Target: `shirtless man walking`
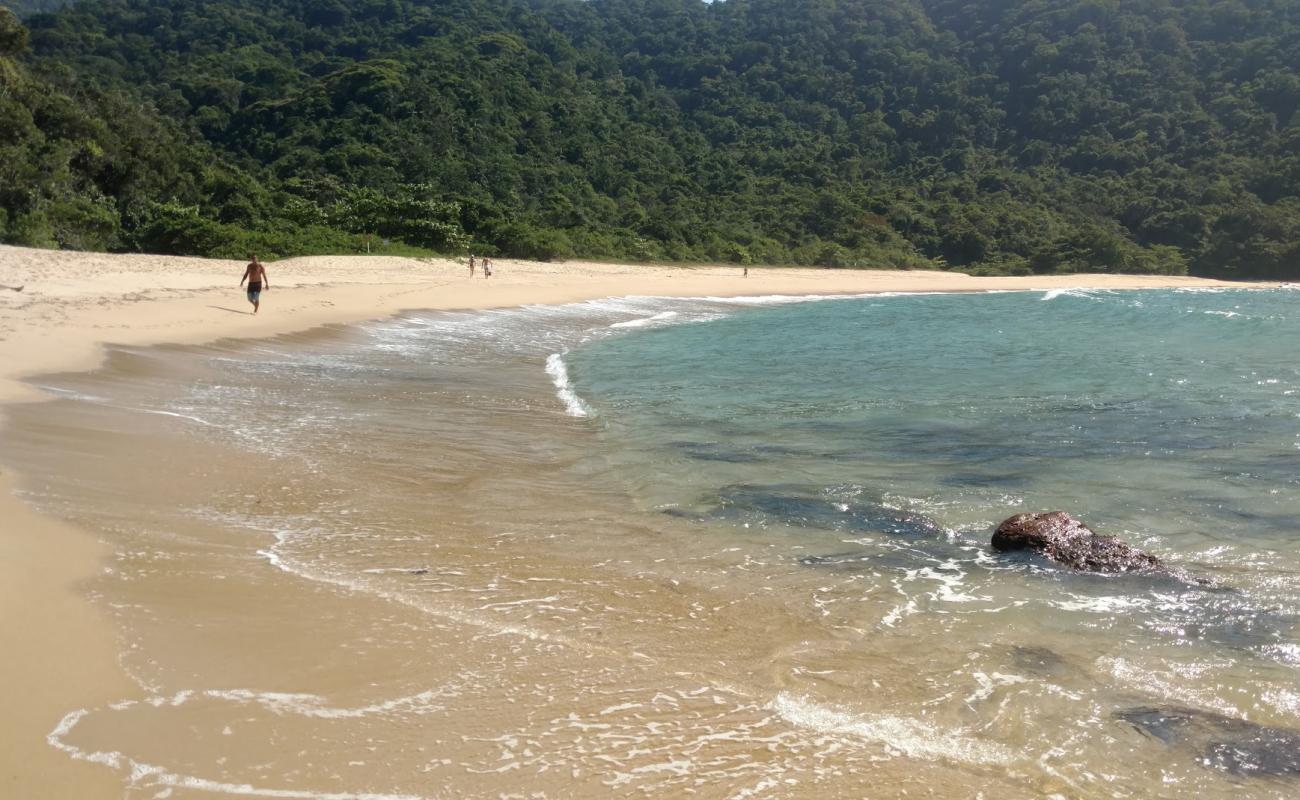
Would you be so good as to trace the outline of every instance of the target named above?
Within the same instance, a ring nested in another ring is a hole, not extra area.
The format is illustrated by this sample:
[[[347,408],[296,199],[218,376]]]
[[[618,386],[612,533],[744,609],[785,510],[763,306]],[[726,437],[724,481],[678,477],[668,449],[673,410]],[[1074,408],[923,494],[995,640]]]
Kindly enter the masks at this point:
[[[244,275],[240,280],[241,288],[247,280],[248,284],[247,291],[247,299],[253,306],[255,315],[258,311],[260,306],[260,294],[264,288],[269,290],[269,279],[264,267],[258,260],[256,254],[250,255],[251,261],[247,266]]]

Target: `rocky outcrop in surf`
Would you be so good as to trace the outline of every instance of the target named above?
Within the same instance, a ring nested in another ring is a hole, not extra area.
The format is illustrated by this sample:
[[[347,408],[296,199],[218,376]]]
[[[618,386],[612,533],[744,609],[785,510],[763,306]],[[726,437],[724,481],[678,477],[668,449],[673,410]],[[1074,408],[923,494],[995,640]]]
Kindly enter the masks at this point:
[[[1137,730],[1170,746],[1189,751],[1204,765],[1240,776],[1300,777],[1300,732],[1258,724],[1212,712],[1184,707],[1144,707],[1127,708],[1116,713],[1117,718],[1134,726]]]
[[[1029,550],[1040,554],[1056,563],[1081,571],[1111,573],[1163,571],[1164,567],[1159,559],[1116,538],[1097,534],[1080,521],[1061,511],[1017,514],[1003,521],[995,530],[991,543],[994,549],[1003,552]]]

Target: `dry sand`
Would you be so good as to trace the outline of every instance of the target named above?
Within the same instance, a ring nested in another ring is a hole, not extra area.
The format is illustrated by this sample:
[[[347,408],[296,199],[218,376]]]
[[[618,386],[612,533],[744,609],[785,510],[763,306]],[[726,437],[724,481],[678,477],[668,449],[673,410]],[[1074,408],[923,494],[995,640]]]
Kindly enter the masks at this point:
[[[709,296],[1041,289],[1073,287],[1132,288],[1226,285],[1194,278],[1085,275],[1020,278],[976,278],[954,273],[750,268],[748,278],[735,266],[654,267],[573,262],[549,264],[500,260],[490,281],[479,271],[472,280],[464,263],[375,256],[337,256],[294,259],[268,264],[270,290],[264,293],[262,313],[253,317],[238,285],[242,262],[159,256],[86,254],[0,247],[0,403],[38,401],[42,393],[23,381],[39,374],[95,368],[102,361],[102,344],[198,343],[227,337],[261,337],[388,316],[404,309],[460,309],[571,302],[620,295]],[[120,797],[119,776],[94,764],[76,764],[47,744],[45,737],[67,711],[130,694],[131,684],[117,665],[114,631],[100,611],[84,598],[83,582],[95,574],[104,555],[102,546],[80,531],[36,515],[15,496],[21,478],[6,471],[0,478],[0,628],[0,685],[5,685],[0,756],[0,797]]]

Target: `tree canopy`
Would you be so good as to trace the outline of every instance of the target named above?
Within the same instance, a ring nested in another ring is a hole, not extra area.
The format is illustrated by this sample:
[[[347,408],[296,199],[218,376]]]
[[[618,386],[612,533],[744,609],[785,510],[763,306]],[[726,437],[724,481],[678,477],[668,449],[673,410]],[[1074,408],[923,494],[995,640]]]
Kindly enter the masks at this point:
[[[443,252],[465,248],[508,255],[958,268],[978,272],[1115,271],[1289,277],[1300,272],[1300,5],[1286,0],[729,0],[83,0],[70,8],[26,18],[31,44],[7,48],[0,22],[1,105],[0,170],[0,237],[9,242],[223,254],[250,246],[280,254],[352,248],[368,233]]]

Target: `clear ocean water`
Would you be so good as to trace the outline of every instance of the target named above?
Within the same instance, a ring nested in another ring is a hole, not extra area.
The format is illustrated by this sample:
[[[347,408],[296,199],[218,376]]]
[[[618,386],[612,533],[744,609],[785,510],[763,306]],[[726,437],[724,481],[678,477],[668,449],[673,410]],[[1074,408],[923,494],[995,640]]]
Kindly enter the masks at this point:
[[[848,496],[929,516],[952,538],[981,537],[1009,510],[1063,508],[1108,533],[1126,536],[1188,566],[1229,567],[1226,552],[1265,554],[1287,546],[1300,530],[1300,314],[1295,291],[1059,292],[857,298],[750,308],[704,324],[675,324],[681,317],[661,319],[656,329],[600,338],[567,356],[574,390],[602,421],[603,435],[642,473],[655,472],[655,483],[638,488],[654,505],[692,507],[739,486],[787,485],[810,496]],[[831,517],[795,525],[835,533],[855,523]],[[754,509],[756,523],[779,524],[783,516]]]
[[[104,373],[48,380],[67,400],[18,412],[5,451],[26,474],[68,476],[31,487],[33,501],[99,531],[117,550],[112,573],[96,587],[125,632],[124,664],[148,696],[66,718],[51,740],[72,755],[116,764],[133,788],[302,797],[504,796],[525,786],[537,796],[880,797],[1290,797],[1300,788],[1300,294],[1289,290],[1056,291],[995,294],[673,300],[640,298],[483,312],[414,313],[386,322],[260,343],[117,351]],[[1059,509],[1159,556],[1182,575],[1095,576],[988,549],[992,526],[1014,512]],[[354,778],[378,749],[386,769]],[[220,748],[181,749],[190,736]]]

